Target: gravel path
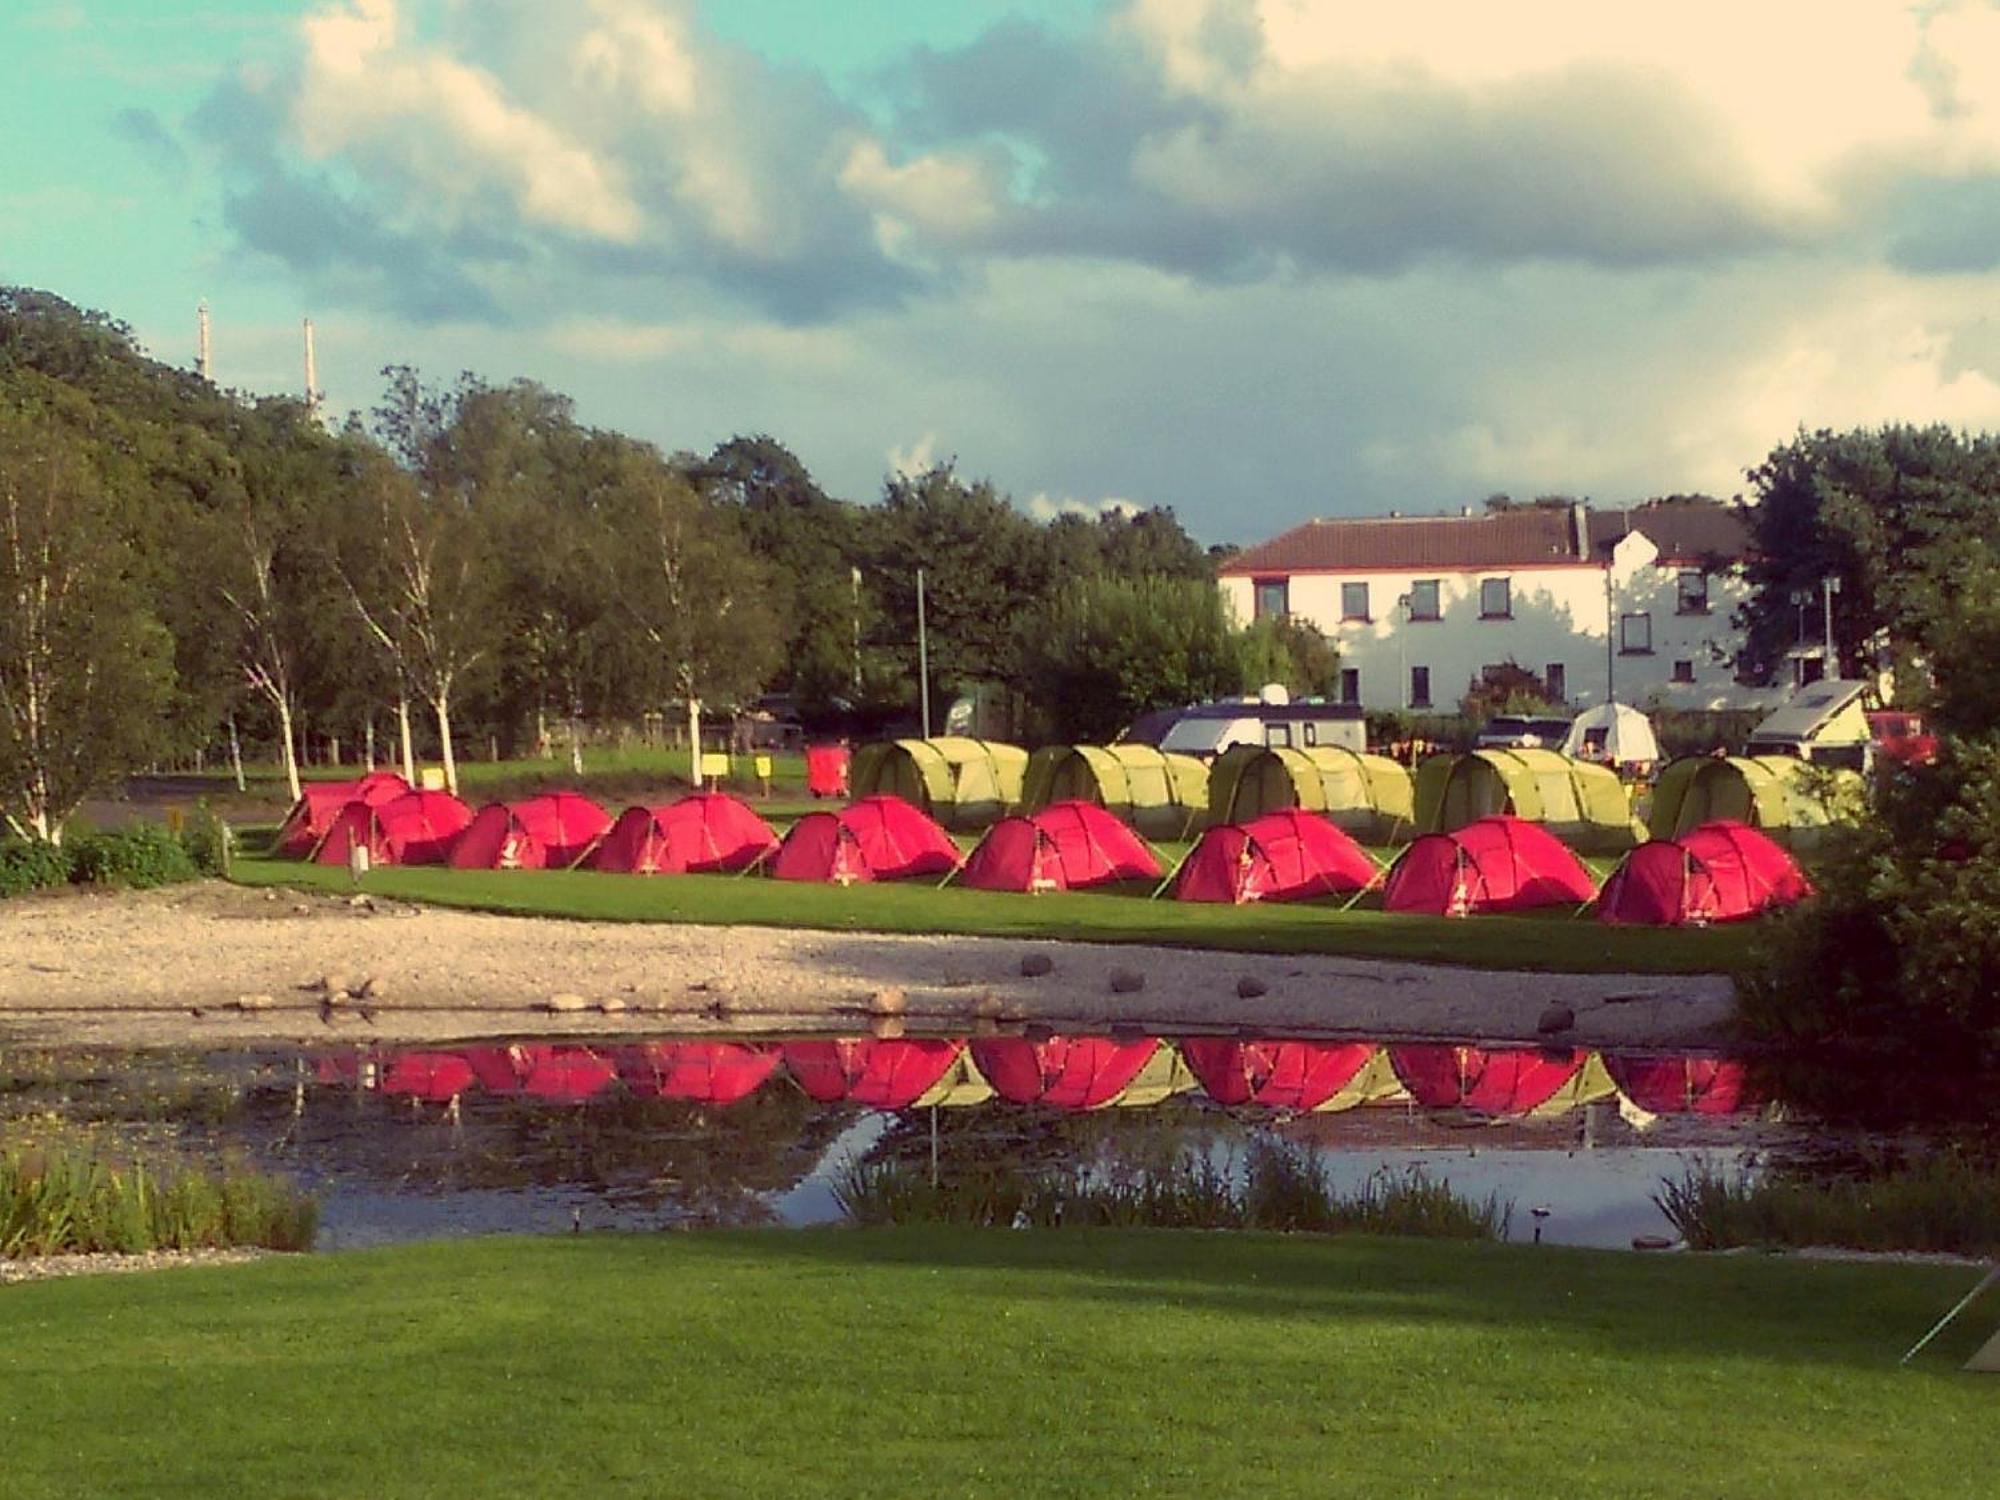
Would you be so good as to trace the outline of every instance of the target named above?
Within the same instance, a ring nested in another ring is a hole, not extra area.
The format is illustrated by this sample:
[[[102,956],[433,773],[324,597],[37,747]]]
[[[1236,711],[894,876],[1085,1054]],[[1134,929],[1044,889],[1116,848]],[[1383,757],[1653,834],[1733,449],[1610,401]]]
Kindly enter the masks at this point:
[[[0,1258],[0,1285],[89,1274],[126,1273],[195,1265],[241,1264],[261,1258],[271,1252],[246,1248],[185,1251],[159,1251],[129,1254],[67,1254],[16,1259]]]
[[[0,1040],[41,1044],[154,1045],[281,1040],[410,1039],[846,1026],[871,1011],[905,1011],[911,1023],[927,1026],[1023,1020],[1070,1026],[1118,1024],[1339,1032],[1359,1036],[1534,1040],[1546,1007],[1569,1006],[1576,1022],[1559,1040],[1580,1045],[1713,1045],[1723,1037],[1735,1000],[1726,976],[1562,975],[1497,972],[1325,957],[1243,955],[1133,946],[518,918],[241,888],[215,882],[151,892],[30,898],[0,903]],[[1050,973],[1024,976],[1024,957],[1048,958]],[[326,981],[353,998],[327,1003]]]

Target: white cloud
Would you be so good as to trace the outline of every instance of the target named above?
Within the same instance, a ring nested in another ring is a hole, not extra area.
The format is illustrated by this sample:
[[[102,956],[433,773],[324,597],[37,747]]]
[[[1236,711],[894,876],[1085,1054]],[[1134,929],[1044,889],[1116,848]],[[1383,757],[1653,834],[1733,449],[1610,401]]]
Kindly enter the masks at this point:
[[[899,478],[916,478],[936,467],[938,461],[936,435],[927,431],[907,447],[891,446],[885,454],[888,475]]]
[[[1038,492],[1023,502],[1023,509],[1036,520],[1046,522],[1065,514],[1076,514],[1092,519],[1108,515],[1136,516],[1146,508],[1131,500],[1117,497],[1088,502],[1069,497],[1055,498],[1044,492]]]

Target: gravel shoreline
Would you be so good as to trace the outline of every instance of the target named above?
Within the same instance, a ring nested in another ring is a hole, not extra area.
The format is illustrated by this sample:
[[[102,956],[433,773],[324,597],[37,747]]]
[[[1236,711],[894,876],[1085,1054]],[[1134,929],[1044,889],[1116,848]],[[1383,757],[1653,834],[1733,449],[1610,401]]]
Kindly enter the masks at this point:
[[[1061,1027],[1240,1028],[1390,1039],[1433,1037],[1596,1046],[1705,1047],[1725,1042],[1736,999],[1728,977],[1504,972],[1331,957],[1227,953],[1141,946],[661,924],[598,923],[489,915],[372,899],[370,904],[207,882],[157,891],[25,898],[0,904],[0,1042],[148,1046],[275,1041],[440,1040],[484,1036],[772,1031],[851,1026],[872,1012],[897,1011],[924,1028],[1035,1021]],[[1538,1028],[1551,1006],[1572,1010],[1575,1026],[1553,1033]],[[329,1004],[328,985],[353,997]]]
[[[201,1265],[235,1265],[262,1259],[274,1252],[250,1248],[235,1248],[185,1251],[160,1251],[126,1254],[104,1253],[76,1253],[40,1257],[0,1258],[0,1285],[93,1274],[120,1274]]]

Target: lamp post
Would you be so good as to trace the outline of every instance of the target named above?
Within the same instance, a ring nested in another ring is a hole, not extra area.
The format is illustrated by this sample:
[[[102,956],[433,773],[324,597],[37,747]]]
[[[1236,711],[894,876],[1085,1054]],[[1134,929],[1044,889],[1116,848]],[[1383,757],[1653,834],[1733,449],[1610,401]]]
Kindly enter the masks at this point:
[[[860,636],[860,598],[861,570],[857,567],[850,567],[852,638],[852,690],[856,704],[860,702],[861,675]]]
[[[919,653],[922,735],[925,740],[931,739],[931,721],[925,604],[924,569],[918,568],[916,574],[916,597]]]
[[[1400,700],[1406,713],[1413,706],[1412,691],[1407,662],[1407,631],[1412,619],[1412,597],[1408,592],[1397,597],[1396,604],[1400,620],[1397,636],[1399,660],[1399,674],[1402,683]]]
[[[1840,674],[1837,659],[1833,623],[1833,599],[1841,590],[1842,580],[1837,574],[1827,574],[1822,579],[1822,593],[1824,613],[1824,649],[1827,675],[1831,678],[1838,678]]]

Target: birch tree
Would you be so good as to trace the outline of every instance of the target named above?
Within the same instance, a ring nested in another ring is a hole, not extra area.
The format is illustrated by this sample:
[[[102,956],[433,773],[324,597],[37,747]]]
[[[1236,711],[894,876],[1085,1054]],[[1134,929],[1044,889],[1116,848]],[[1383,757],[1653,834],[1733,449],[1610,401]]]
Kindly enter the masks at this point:
[[[16,834],[59,843],[63,824],[86,795],[114,784],[158,749],[172,681],[172,642],[145,602],[137,577],[138,558],[122,525],[116,498],[107,489],[85,442],[46,420],[0,413],[0,811]]]
[[[700,785],[700,720],[704,702],[739,701],[758,692],[777,665],[784,633],[767,566],[749,552],[725,509],[707,500],[656,455],[635,445],[606,503],[606,576],[615,581],[622,613],[639,632],[658,691],[684,705],[688,715],[695,784]]]

